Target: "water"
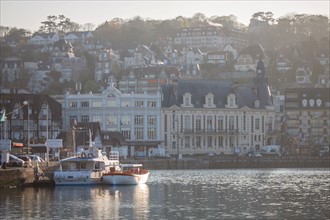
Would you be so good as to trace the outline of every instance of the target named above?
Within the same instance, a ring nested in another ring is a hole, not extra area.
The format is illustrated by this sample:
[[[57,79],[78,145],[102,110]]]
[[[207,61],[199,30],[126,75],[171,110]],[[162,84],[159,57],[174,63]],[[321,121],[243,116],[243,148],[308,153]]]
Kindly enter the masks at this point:
[[[107,186],[81,187],[64,186],[47,188],[0,189],[0,219],[330,219],[330,169],[238,169],[236,170],[162,170],[152,171],[147,184],[135,186]]]

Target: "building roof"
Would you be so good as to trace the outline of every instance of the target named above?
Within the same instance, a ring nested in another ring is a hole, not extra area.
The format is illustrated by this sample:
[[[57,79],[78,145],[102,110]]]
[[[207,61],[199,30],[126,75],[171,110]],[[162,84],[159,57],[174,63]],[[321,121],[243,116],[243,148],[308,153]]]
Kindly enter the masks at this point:
[[[232,93],[236,95],[238,108],[248,107],[251,108],[255,108],[255,101],[258,100],[260,101],[259,108],[264,108],[267,106],[273,106],[272,97],[267,83],[267,79],[264,77],[264,73],[263,73],[256,76],[250,84],[254,84],[250,86],[239,86],[237,83],[223,80],[224,81],[196,80],[179,80],[177,85],[162,85],[162,108],[168,108],[174,105],[180,106],[183,102],[183,96],[187,93],[191,93],[191,104],[196,108],[202,108],[205,103],[205,97],[209,94],[213,94],[214,98],[213,102],[216,108],[225,108],[225,105],[227,105],[227,99],[228,95]],[[259,67],[263,65],[260,64]]]

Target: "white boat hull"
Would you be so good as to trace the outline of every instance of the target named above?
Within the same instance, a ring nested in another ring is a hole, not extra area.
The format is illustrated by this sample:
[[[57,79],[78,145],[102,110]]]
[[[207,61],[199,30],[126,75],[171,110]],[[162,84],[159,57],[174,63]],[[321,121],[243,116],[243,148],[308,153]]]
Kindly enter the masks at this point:
[[[135,174],[131,175],[119,174],[109,174],[103,175],[102,181],[104,184],[111,185],[130,185],[145,184],[147,181],[149,176],[149,172],[145,174]]]
[[[94,185],[101,184],[102,182],[102,172],[82,171],[64,171],[66,172],[61,171],[58,171],[54,172],[54,177],[55,185]]]

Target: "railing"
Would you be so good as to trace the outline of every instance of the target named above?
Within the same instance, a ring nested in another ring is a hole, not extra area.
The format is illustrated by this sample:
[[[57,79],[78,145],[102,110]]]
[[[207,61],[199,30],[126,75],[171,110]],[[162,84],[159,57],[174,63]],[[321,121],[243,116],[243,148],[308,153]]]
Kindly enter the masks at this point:
[[[182,132],[185,134],[220,134],[233,135],[237,135],[239,133],[237,129],[198,129],[200,130],[194,129],[186,129]]]

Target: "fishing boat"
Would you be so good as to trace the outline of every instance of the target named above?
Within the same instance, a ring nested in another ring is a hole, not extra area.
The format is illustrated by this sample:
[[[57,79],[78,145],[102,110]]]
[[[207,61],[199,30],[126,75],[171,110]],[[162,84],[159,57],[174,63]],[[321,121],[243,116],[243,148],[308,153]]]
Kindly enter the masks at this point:
[[[149,170],[145,169],[144,169],[142,164],[120,164],[119,166],[111,167],[109,172],[103,174],[103,183],[109,185],[132,185],[143,184],[147,182],[149,175]]]
[[[77,154],[77,156],[72,157],[61,160],[59,169],[54,172],[54,177],[55,185],[89,185],[102,184],[102,178],[104,173],[110,172],[110,168],[119,166],[119,156],[118,152],[110,152],[109,160],[105,155],[102,154],[101,150],[97,149],[90,140],[90,144],[88,148]]]

